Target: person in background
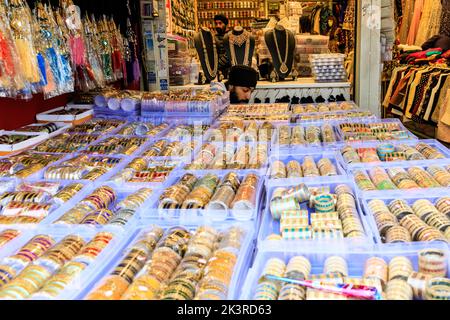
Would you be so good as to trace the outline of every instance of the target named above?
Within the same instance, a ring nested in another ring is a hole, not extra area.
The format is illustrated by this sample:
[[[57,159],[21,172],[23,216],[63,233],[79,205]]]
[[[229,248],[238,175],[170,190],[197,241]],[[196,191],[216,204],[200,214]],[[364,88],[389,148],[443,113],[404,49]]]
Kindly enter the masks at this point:
[[[223,15],[216,15],[214,18],[214,22],[216,33],[216,42],[219,60],[218,68],[226,79],[228,76],[228,71],[230,66],[227,57],[226,50],[223,44],[224,37],[228,31],[228,27],[229,21],[227,17]]]
[[[229,79],[226,85],[227,89],[230,93],[230,100],[231,104],[248,104],[250,101],[253,92],[256,88],[257,83],[258,79],[258,72],[254,69],[250,67],[242,65],[238,65],[231,68],[229,75]]]

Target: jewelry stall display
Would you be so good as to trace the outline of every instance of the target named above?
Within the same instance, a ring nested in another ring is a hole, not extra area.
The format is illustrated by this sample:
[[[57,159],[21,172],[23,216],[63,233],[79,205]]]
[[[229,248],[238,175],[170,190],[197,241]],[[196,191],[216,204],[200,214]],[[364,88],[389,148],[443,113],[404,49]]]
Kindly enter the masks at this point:
[[[189,142],[185,142],[165,140],[158,140],[149,147],[142,155],[144,157],[160,157],[179,158],[177,157],[187,158],[191,160],[195,150],[196,150],[200,143],[199,141],[193,140]]]
[[[259,204],[258,200],[261,195],[260,182],[260,178],[254,174],[249,174],[244,176],[240,176],[233,171],[221,177],[214,174],[207,174],[201,177],[195,175],[190,173],[185,174],[180,180],[166,190],[161,194],[157,205],[160,213],[164,218],[169,218],[173,210],[192,210],[192,218],[195,218],[194,210],[200,210],[203,215],[213,215],[216,220],[226,220],[229,210],[233,219],[245,221],[251,220],[254,216]]]
[[[295,115],[301,115],[307,113],[318,113],[318,112],[322,113],[342,111],[350,111],[361,110],[358,106],[352,102],[345,102],[339,103],[333,102],[335,103],[329,103],[307,104],[300,104],[292,106],[292,113]]]
[[[239,120],[232,122],[221,122],[218,127],[210,130],[208,140],[210,142],[226,142],[228,143],[241,142],[245,143],[270,142],[275,131],[275,127],[269,122],[260,123],[253,121],[246,122]]]
[[[432,242],[437,241],[450,242],[450,198],[448,197],[429,199],[418,197],[414,199],[389,199],[391,200],[369,199],[365,199],[366,211],[372,215],[377,226],[379,241],[385,243],[407,243],[415,241],[422,242]]]
[[[125,121],[117,120],[110,120],[95,119],[83,124],[75,126],[67,130],[67,133],[74,133],[81,134],[79,133],[90,134],[101,134],[112,133],[119,127],[125,124]]]
[[[147,122],[133,122],[127,124],[120,129],[117,133],[117,135],[132,136],[141,136],[154,137],[159,135],[163,132],[170,127],[168,123],[163,123],[159,125],[155,125],[151,123]]]
[[[125,155],[130,156],[137,152],[143,144],[145,144],[148,140],[144,138],[132,137],[110,137],[95,143],[89,146],[83,153],[105,155]]]
[[[284,256],[271,253],[263,253],[258,256],[254,265],[257,273],[248,279],[246,284],[248,299],[268,301],[273,300],[421,300],[446,300],[450,299],[448,272],[447,252],[443,249],[427,248],[422,250],[411,250],[400,253],[385,252],[381,250],[365,252],[361,251],[326,253],[315,255],[308,253],[304,255],[285,254]]]
[[[194,113],[207,114],[217,116],[230,104],[229,92],[206,90],[172,90],[166,93],[160,92],[147,92],[143,94],[141,109],[142,116],[151,116],[155,113],[169,113],[167,114]]]
[[[197,139],[202,138],[205,133],[210,129],[210,126],[201,124],[197,125],[187,125],[181,124],[169,130],[169,132],[164,135],[164,139],[165,138],[173,140],[186,140]]]
[[[233,144],[227,144],[223,146],[214,144],[205,144],[194,158],[193,162],[185,167],[185,170],[239,170],[262,169],[267,166],[268,154],[268,146],[265,144],[250,144],[241,146],[237,146]]]
[[[115,267],[106,271],[110,274],[103,278],[96,279],[94,287],[83,299],[88,300],[180,300],[228,299],[232,292],[236,293],[235,289],[230,287],[235,271],[235,267],[246,249],[242,244],[246,236],[246,230],[234,226],[224,230],[218,230],[204,225],[191,231],[183,227],[176,227],[166,230],[156,226],[140,233],[124,255],[115,260]]]
[[[29,152],[27,151],[20,154],[6,158],[0,158],[0,177],[14,177],[24,179],[29,177],[37,173],[42,170],[49,165],[62,159],[63,155],[44,154]]]
[[[448,159],[450,156],[447,149],[437,141],[429,140],[408,144],[399,143],[399,144],[384,143],[376,144],[372,144],[362,147],[358,147],[350,145],[343,147],[340,151],[344,160],[347,165],[353,165],[359,163],[365,164],[370,163],[395,162],[404,161],[415,161],[438,160]]]
[[[310,57],[310,61],[312,68],[312,73],[314,78],[316,82],[342,82],[347,81],[348,76],[345,67],[345,54],[311,54]]]
[[[139,211],[143,209],[147,201],[153,195],[153,190],[148,188],[143,188],[133,193],[118,193],[112,187],[104,186],[97,189],[88,196],[66,212],[52,223],[58,225],[81,225],[96,226],[111,225],[126,226],[132,218],[136,216]]]
[[[320,126],[318,125],[300,126],[302,125],[290,126],[284,125],[277,128],[277,138],[275,142],[274,148],[280,147],[281,148],[289,147],[291,148],[302,147],[320,146],[323,144],[332,144],[337,142],[338,138],[335,132],[335,127],[330,124],[325,124]]]
[[[336,158],[331,155],[313,155],[309,156],[303,155],[291,156],[285,158],[287,159],[276,160],[276,157],[270,159],[270,164],[269,179],[273,180],[290,179],[307,178],[330,177],[341,175],[342,173],[341,168],[338,172],[338,166]]]
[[[115,182],[120,185],[124,184],[128,184],[127,187],[131,184],[144,183],[165,183],[174,170],[179,167],[182,161],[168,160],[156,160],[145,158],[135,158],[122,170],[109,180]]]
[[[334,184],[329,186],[319,187],[309,187],[304,184],[290,188],[274,188],[271,193],[268,211],[262,228],[264,240],[268,241],[281,240],[328,240],[353,239],[364,238],[366,235],[362,222],[361,222],[355,193],[350,185],[344,184]],[[265,230],[264,224],[273,219],[273,228],[274,234],[269,234],[271,230]]]
[[[354,178],[359,189],[364,192],[381,190],[379,191],[396,190],[422,189],[445,188],[450,187],[450,174],[444,167],[433,165],[428,167],[390,167],[388,168],[374,167],[368,170],[360,170],[358,169],[353,172]]]
[[[41,234],[34,237],[14,254],[1,260],[0,269],[5,276],[0,280],[0,299],[11,300],[40,299],[57,299],[65,295],[74,295],[77,291],[72,285],[84,271],[90,270],[101,261],[101,258],[105,259],[105,254],[110,253],[117,238],[115,234],[108,232],[93,233],[88,236],[81,236],[77,234],[71,234],[64,237],[45,234]]]
[[[73,134],[65,133],[49,139],[36,147],[35,150],[36,152],[57,153],[64,154],[71,154],[78,151],[82,150],[90,144],[100,139],[100,136],[95,135]]]
[[[52,180],[84,180],[95,181],[102,178],[117,166],[122,163],[123,159],[122,158],[102,156],[97,156],[80,155],[63,162],[56,166],[50,166],[43,174],[45,179]]]
[[[376,141],[399,140],[417,140],[403,125],[399,120],[394,122],[352,123],[341,123],[339,126],[341,135],[344,141],[353,142]]]
[[[280,104],[260,104],[238,105],[230,105],[227,110],[218,120],[222,122],[247,121],[255,120],[262,121],[289,121],[291,113],[290,109],[289,104],[278,103]]]
[[[68,184],[64,184],[57,182],[43,182],[24,182],[20,184],[11,191],[0,194],[0,224],[4,225],[21,224],[38,224],[50,215],[54,213],[57,209],[80,194],[85,185],[78,183]]]

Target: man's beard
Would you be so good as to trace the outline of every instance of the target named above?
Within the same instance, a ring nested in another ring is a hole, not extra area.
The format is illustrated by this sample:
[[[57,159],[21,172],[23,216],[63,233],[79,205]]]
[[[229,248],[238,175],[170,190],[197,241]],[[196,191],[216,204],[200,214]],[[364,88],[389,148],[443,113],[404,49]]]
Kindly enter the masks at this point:
[[[230,103],[233,104],[248,104],[249,102],[249,100],[247,99],[243,100],[239,100],[236,93],[233,91],[231,91],[230,94]]]
[[[216,28],[216,31],[219,36],[225,35],[226,34],[226,30],[221,28]]]

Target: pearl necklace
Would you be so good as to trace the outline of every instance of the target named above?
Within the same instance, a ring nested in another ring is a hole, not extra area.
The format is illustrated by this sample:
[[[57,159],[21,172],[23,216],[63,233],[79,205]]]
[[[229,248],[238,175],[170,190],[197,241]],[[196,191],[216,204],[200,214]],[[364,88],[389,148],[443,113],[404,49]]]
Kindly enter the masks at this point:
[[[209,60],[209,57],[205,41],[203,35],[202,29],[200,29],[200,36],[202,43],[203,50],[205,59],[205,64],[207,68],[208,74],[209,74],[211,78],[216,78],[218,69],[218,54],[217,52],[215,39],[213,35],[208,31],[211,35],[213,43],[214,59],[214,67],[212,70],[211,65],[211,64]]]

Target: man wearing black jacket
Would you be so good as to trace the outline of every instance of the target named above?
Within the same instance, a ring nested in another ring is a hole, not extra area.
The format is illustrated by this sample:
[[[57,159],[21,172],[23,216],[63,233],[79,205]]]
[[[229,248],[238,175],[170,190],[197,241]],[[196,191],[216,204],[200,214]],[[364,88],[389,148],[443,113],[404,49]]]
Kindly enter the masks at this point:
[[[227,57],[226,50],[223,44],[224,37],[228,31],[227,28],[229,21],[227,17],[223,15],[217,15],[214,17],[215,29],[217,34],[216,35],[217,48],[219,59],[219,64],[218,68],[227,79],[228,75],[228,70],[230,67]]]

